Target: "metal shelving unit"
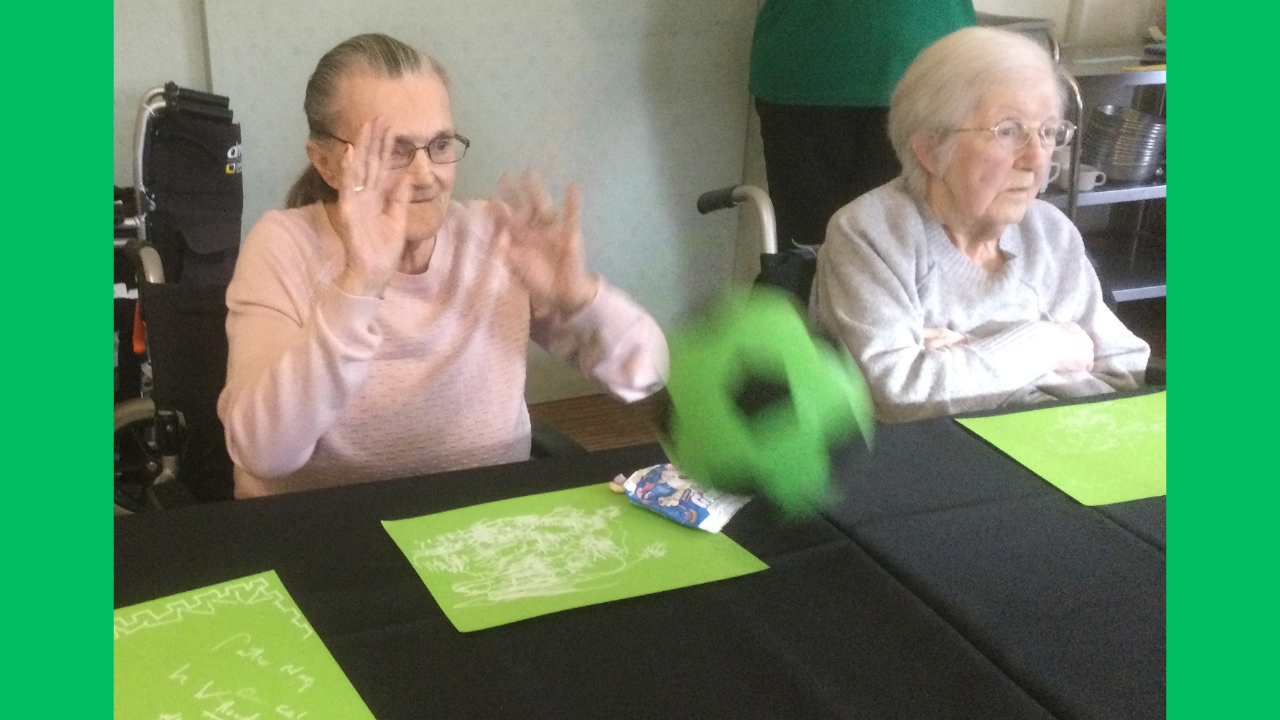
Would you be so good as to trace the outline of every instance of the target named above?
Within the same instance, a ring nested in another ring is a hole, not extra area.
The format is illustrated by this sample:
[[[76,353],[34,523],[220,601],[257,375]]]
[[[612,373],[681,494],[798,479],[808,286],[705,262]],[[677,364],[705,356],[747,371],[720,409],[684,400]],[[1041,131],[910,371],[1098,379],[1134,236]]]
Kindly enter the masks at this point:
[[[1166,186],[1163,182],[1155,183],[1136,183],[1108,182],[1108,184],[1091,191],[1079,193],[1077,199],[1077,207],[1083,207],[1162,198],[1166,198]],[[1066,211],[1068,207],[1068,193],[1059,191],[1049,191],[1039,197]]]
[[[1061,50],[1060,65],[1069,90],[1068,111],[1078,130],[1073,140],[1070,167],[1062,170],[1067,177],[1074,178],[1079,169],[1086,116],[1085,96],[1100,98],[1129,90],[1130,105],[1144,87],[1166,85],[1166,71],[1162,65],[1154,67],[1143,65],[1143,49],[1139,46],[1121,47],[1074,48]],[[1143,223],[1148,215],[1145,204],[1136,214],[1137,226],[1125,234],[1112,229],[1101,233],[1086,233],[1086,240],[1100,263],[1099,273],[1106,277],[1118,302],[1166,296],[1163,226],[1157,236],[1143,230]],[[1162,177],[1146,183],[1112,182],[1095,190],[1080,193],[1072,182],[1068,192],[1048,192],[1042,198],[1060,207],[1074,222],[1078,222],[1079,208],[1154,201],[1166,198],[1166,186]],[[1162,115],[1164,101],[1162,88],[1159,103]],[[1159,241],[1159,253],[1153,247]]]

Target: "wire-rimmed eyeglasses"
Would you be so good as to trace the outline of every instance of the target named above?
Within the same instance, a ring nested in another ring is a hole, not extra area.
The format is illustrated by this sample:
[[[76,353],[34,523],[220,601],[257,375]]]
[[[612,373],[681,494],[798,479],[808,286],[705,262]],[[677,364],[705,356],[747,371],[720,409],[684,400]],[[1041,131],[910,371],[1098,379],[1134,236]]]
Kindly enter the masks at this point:
[[[389,168],[394,169],[402,169],[411,165],[418,150],[425,150],[429,159],[436,164],[453,164],[463,158],[470,144],[470,140],[460,134],[439,136],[422,146],[418,146],[406,141],[395,142],[389,155]],[[328,132],[323,132],[324,135],[354,147],[354,143]]]
[[[1047,123],[1034,129],[1014,120],[1006,120],[992,127],[986,128],[955,128],[954,131],[968,131],[989,132],[1008,150],[1017,151],[1024,147],[1033,135],[1037,135],[1042,147],[1063,147],[1071,141],[1075,130],[1074,124],[1066,120]]]

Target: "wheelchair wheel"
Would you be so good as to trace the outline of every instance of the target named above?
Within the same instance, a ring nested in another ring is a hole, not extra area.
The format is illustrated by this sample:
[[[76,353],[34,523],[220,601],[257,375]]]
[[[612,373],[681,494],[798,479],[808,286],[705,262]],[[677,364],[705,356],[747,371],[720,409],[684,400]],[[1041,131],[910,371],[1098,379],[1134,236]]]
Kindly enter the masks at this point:
[[[136,513],[148,511],[145,492],[159,475],[162,469],[161,457],[155,443],[155,405],[149,398],[135,398],[116,405],[114,415],[114,491],[116,512]]]

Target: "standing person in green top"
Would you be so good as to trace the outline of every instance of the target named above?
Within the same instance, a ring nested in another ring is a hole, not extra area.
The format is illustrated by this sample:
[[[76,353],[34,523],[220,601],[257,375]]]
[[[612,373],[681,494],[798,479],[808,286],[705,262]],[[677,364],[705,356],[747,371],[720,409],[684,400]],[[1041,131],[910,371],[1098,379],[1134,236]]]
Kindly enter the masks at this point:
[[[824,240],[826,224],[834,212],[855,198],[902,173],[886,132],[889,96],[909,64],[920,51],[951,31],[976,24],[972,0],[766,0],[756,20],[750,60],[750,88],[759,114],[769,192],[776,211],[778,236],[782,243],[817,244]]]

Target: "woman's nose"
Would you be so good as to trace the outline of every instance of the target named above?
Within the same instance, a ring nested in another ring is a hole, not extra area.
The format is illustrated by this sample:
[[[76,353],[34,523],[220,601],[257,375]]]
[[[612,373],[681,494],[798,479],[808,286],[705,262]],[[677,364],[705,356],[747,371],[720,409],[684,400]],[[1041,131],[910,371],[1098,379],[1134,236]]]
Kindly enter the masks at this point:
[[[1033,135],[1023,148],[1019,156],[1019,160],[1025,168],[1038,171],[1047,167],[1054,148],[1049,144],[1044,142],[1038,136]]]
[[[419,148],[407,167],[405,167],[405,172],[410,173],[417,184],[433,184],[438,181],[436,171],[438,167],[430,158],[426,148]]]

